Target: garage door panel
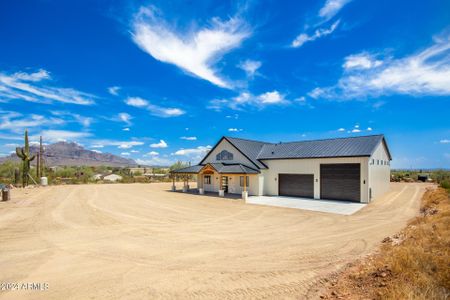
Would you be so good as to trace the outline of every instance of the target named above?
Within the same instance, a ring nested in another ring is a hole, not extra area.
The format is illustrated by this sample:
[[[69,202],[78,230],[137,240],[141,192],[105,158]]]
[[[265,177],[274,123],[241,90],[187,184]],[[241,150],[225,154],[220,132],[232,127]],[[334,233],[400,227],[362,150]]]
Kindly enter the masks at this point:
[[[321,199],[346,200],[360,202],[360,164],[321,164],[320,168],[321,188]]]
[[[314,194],[314,174],[279,174],[279,196],[287,196],[302,197],[313,198]]]

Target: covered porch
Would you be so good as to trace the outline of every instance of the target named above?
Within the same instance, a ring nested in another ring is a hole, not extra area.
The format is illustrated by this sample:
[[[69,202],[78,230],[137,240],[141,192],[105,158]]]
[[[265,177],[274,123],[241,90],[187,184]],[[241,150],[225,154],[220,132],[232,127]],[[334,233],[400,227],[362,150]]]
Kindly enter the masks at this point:
[[[173,183],[172,190],[176,191],[175,182],[175,176],[180,176],[186,178],[191,175],[196,174],[197,176],[197,192],[202,195],[206,193],[216,193],[220,197],[224,197],[229,194],[237,195],[241,195],[242,199],[247,200],[250,191],[251,193],[256,194],[253,190],[257,190],[259,177],[258,178],[259,171],[240,164],[207,163],[209,164],[193,166],[172,171]],[[189,185],[186,179],[183,182],[183,192],[189,192]]]

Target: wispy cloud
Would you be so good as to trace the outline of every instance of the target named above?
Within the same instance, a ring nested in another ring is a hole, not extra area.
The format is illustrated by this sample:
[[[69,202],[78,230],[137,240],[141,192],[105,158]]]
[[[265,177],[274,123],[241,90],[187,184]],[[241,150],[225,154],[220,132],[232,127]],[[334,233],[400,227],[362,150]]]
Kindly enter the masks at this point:
[[[243,129],[235,128],[228,128],[228,131],[231,132],[239,132],[243,131]]]
[[[193,141],[197,140],[197,137],[193,136],[184,136],[180,137],[180,139],[185,140]]]
[[[159,155],[159,153],[155,151],[150,151],[152,152],[149,152],[143,156],[155,156]]]
[[[24,116],[20,113],[14,112],[4,112],[0,114],[0,130],[7,130],[11,132],[18,133],[22,133],[25,129],[34,128],[48,128],[54,126],[60,126],[66,123],[66,121],[60,118],[46,117],[42,115],[32,114]]]
[[[133,123],[131,123],[132,116],[130,114],[122,112],[118,114],[118,120],[122,121],[123,122],[128,126],[129,126]]]
[[[324,5],[319,11],[319,16],[325,20],[325,21],[329,20],[335,16],[344,6],[350,2],[352,1],[350,0],[327,0]]]
[[[130,97],[125,100],[125,104],[135,107],[140,108],[144,108],[147,110],[154,116],[166,118],[171,117],[177,117],[182,115],[185,114],[185,111],[179,108],[167,107],[163,107],[158,105],[152,104],[147,100],[139,97]]]
[[[119,90],[122,88],[118,86],[113,86],[108,88],[108,92],[112,95],[117,96],[119,95]]]
[[[195,148],[181,149],[173,153],[172,154],[172,155],[183,156],[193,156],[191,155],[198,156],[202,156],[206,154],[212,147],[209,145],[207,146],[199,146]]]
[[[325,36],[329,35],[335,31],[338,26],[340,22],[340,20],[338,20],[332,24],[329,28],[321,28],[317,29],[312,33],[314,34],[309,35],[306,33],[302,33],[295,38],[292,42],[291,46],[295,48],[297,48],[303,46],[306,42],[310,42]]]
[[[226,107],[235,110],[240,110],[244,107],[249,106],[260,108],[270,105],[275,105],[286,104],[290,102],[284,97],[286,96],[275,90],[274,91],[266,92],[262,94],[256,96],[251,94],[247,92],[243,92],[236,96],[229,99],[215,99],[210,101],[208,108],[213,110],[220,111]]]
[[[343,65],[343,68],[347,70],[354,69],[371,69],[379,66],[383,64],[382,60],[377,60],[374,56],[368,53],[359,53],[361,54],[351,55],[345,58],[345,61]]]
[[[132,36],[133,40],[141,49],[149,54],[157,60],[175,65],[191,74],[206,80],[220,87],[230,87],[230,84],[216,74],[217,72],[213,66],[224,54],[239,46],[244,39],[250,35],[248,28],[242,20],[237,17],[233,17],[226,21],[223,21],[217,18],[213,18],[209,27],[187,32],[178,32],[163,19],[158,14],[157,10],[153,7],[142,7],[135,16],[132,23]]]
[[[375,97],[383,95],[402,94],[417,96],[426,95],[446,96],[450,94],[450,36],[436,37],[433,45],[417,53],[401,58],[397,58],[387,57],[383,60],[376,60],[370,59],[365,55],[355,57],[366,57],[367,61],[351,64],[349,69],[347,61],[354,61],[353,58],[346,58],[346,63],[344,63],[344,71],[342,76],[336,85],[330,87],[320,88],[316,88],[308,94],[314,98],[345,99],[359,99],[370,96]]]
[[[440,142],[442,144],[450,144],[450,139],[441,139]]]
[[[152,148],[167,148],[168,146],[168,145],[164,140],[160,140],[160,142],[158,143],[153,143],[149,146]]]
[[[30,136],[30,140],[35,141],[39,140],[39,136],[42,136],[43,140],[47,142],[70,141],[76,142],[78,140],[90,137],[92,134],[88,132],[73,131],[65,130],[44,130],[39,134]]]
[[[88,117],[80,115],[81,114],[74,113],[67,111],[50,111],[51,114],[55,116],[63,118],[67,122],[75,122],[80,124],[84,127],[89,127],[94,121],[93,117]]]
[[[52,80],[51,79],[50,73],[45,70],[40,70],[33,73],[19,72],[11,74],[4,73],[0,73],[0,101],[21,100],[32,102],[45,103],[59,102],[82,105],[89,105],[94,103],[95,96],[90,94],[86,93],[70,88],[66,88],[50,86],[45,82]]]
[[[245,71],[248,77],[253,78],[257,73],[258,69],[262,66],[262,62],[260,61],[249,60],[245,60],[238,65],[238,67]]]

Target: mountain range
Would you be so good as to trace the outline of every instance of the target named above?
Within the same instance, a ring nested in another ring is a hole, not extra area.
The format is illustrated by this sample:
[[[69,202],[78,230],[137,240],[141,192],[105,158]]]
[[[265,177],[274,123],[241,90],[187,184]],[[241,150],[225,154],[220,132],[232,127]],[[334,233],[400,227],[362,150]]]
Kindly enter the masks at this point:
[[[108,153],[103,153],[86,149],[82,146],[73,142],[56,142],[58,143],[50,144],[45,146],[44,155],[45,165],[50,167],[53,166],[101,166],[124,167],[137,166],[137,163],[133,159],[129,159]],[[14,161],[19,161],[19,159],[14,152],[11,156],[1,157],[0,162],[11,160]],[[39,145],[32,145],[30,148],[30,152],[34,154],[39,152]]]

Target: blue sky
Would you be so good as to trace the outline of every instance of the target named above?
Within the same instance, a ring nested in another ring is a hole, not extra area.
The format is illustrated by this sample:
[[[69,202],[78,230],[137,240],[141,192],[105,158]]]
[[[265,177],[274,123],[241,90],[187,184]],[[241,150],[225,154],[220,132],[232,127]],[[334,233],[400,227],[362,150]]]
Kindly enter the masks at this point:
[[[8,155],[21,141],[26,127],[34,141],[41,134],[48,143],[62,140],[75,141],[92,150],[112,153],[132,158],[143,164],[167,165],[177,160],[196,162],[221,136],[226,135],[275,142],[385,133],[394,158],[392,165],[398,168],[450,167],[450,1],[412,1],[325,0],[317,1],[63,1],[43,0],[39,1],[0,1],[0,155]]]

